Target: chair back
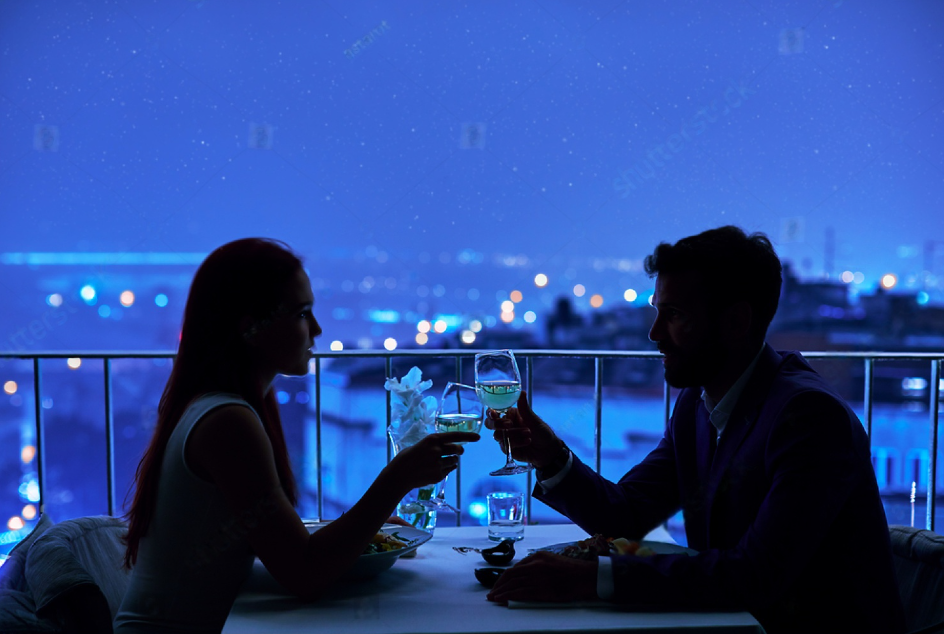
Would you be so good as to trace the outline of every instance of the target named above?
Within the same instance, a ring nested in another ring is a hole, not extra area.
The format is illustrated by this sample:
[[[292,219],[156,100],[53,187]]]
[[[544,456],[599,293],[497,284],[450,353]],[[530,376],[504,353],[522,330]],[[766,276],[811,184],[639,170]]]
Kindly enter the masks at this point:
[[[926,530],[905,526],[889,526],[894,564],[898,581],[898,586],[906,617],[908,632],[927,631],[937,631],[936,624],[944,632],[944,536]]]
[[[82,632],[112,632],[112,623],[130,582],[130,571],[122,567],[125,547],[122,539],[127,531],[126,523],[109,516],[94,516],[67,520],[53,526],[37,539],[28,552],[25,574],[39,616],[56,622],[67,631]]]

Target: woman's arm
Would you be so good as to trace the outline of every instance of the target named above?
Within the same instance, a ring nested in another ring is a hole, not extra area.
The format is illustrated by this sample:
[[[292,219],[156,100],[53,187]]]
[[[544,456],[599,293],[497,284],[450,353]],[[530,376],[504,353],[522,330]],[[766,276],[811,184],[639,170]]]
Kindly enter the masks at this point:
[[[440,480],[456,467],[462,447],[452,443],[477,440],[479,435],[456,432],[432,435],[401,453],[385,467],[364,495],[348,512],[315,533],[310,535],[280,486],[271,445],[262,425],[251,410],[241,406],[226,406],[211,412],[193,429],[186,445],[186,459],[191,469],[217,486],[232,509],[253,550],[276,580],[287,589],[303,598],[314,599],[333,584],[354,562],[408,491]]]

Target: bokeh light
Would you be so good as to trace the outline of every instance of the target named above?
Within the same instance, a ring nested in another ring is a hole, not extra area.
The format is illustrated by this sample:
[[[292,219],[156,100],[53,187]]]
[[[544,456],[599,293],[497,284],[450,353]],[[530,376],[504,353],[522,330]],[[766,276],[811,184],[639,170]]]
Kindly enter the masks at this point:
[[[528,323],[534,323],[536,320],[536,312],[528,310],[523,316],[524,321]]]
[[[21,461],[25,464],[31,463],[34,458],[36,454],[36,450],[35,446],[31,445],[27,445],[22,447],[21,452]]]
[[[129,290],[125,290],[120,295],[120,302],[122,306],[129,307],[133,305],[135,300],[135,296],[133,292]]]
[[[416,335],[415,340],[417,344],[422,345],[426,345],[429,339],[427,334],[421,332]]]
[[[469,345],[473,343],[476,338],[476,334],[470,330],[464,330],[461,334],[461,340],[464,344]]]
[[[445,332],[448,326],[446,321],[440,319],[436,321],[433,325],[433,329],[436,333],[441,334]]]
[[[628,302],[632,302],[636,300],[638,296],[637,292],[633,289],[627,289],[623,295],[624,299]]]
[[[534,282],[537,287],[545,287],[548,282],[548,278],[544,273],[539,273],[534,277]]]
[[[500,318],[502,322],[507,323],[511,323],[514,319],[514,312],[510,311],[505,311],[507,312],[502,312]]]
[[[598,294],[594,294],[590,299],[590,305],[594,308],[600,308],[603,304],[603,299],[602,295]]]
[[[521,302],[523,298],[522,292],[518,290],[514,290],[510,293],[509,297],[512,302],[517,303]]]
[[[3,388],[5,393],[10,395],[15,394],[18,388],[17,383],[14,381],[10,380],[5,382]]]
[[[17,516],[12,516],[8,521],[7,526],[9,530],[21,530],[25,525],[21,517]]]
[[[576,297],[583,297],[586,292],[585,288],[582,284],[578,284],[573,287],[573,292]]]
[[[343,351],[344,347],[343,342],[339,340],[335,340],[330,343],[329,348],[332,351]]]
[[[385,349],[389,351],[395,350],[397,347],[397,343],[396,339],[390,337],[385,339],[383,344]]]
[[[28,520],[33,520],[37,514],[37,510],[35,506],[31,504],[26,504],[23,508],[21,512],[22,517]]]
[[[514,312],[514,303],[510,300],[506,300],[501,303],[501,312]]]
[[[881,286],[886,289],[892,289],[897,285],[898,279],[894,274],[889,273],[882,276],[881,281]]]
[[[429,321],[423,320],[417,323],[417,329],[419,333],[428,333],[432,327]]]
[[[75,370],[81,367],[82,361],[80,358],[67,358],[67,366],[71,369]]]

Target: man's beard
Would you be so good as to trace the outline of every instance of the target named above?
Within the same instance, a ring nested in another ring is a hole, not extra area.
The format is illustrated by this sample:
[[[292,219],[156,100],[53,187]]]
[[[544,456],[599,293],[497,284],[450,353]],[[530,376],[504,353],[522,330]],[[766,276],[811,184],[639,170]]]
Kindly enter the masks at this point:
[[[661,349],[667,357],[667,363],[664,370],[664,378],[669,385],[675,388],[701,387],[708,383],[715,372],[716,368],[723,364],[726,356],[726,349],[712,336],[708,342],[694,350],[679,351],[675,349],[665,347]]]

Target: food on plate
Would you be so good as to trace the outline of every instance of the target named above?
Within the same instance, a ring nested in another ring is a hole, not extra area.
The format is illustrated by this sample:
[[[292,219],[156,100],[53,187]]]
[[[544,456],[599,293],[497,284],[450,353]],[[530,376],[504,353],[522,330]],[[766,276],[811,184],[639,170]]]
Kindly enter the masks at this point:
[[[560,554],[579,559],[592,559],[599,556],[620,555],[633,555],[641,557],[651,556],[656,554],[650,547],[642,545],[639,541],[629,540],[625,538],[607,538],[600,534],[596,534],[591,537],[566,545],[561,549]]]
[[[389,534],[380,530],[372,539],[365,549],[363,554],[373,554],[398,550],[406,547],[407,543],[398,538],[398,533]]]

